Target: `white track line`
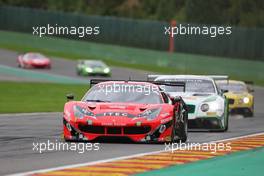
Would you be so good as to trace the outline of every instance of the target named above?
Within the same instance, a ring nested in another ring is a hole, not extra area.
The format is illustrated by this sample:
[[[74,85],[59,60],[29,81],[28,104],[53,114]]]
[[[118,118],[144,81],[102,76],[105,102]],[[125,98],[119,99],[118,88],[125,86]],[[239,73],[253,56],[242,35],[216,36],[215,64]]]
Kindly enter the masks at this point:
[[[39,173],[43,173],[47,172],[60,170],[65,169],[74,168],[79,167],[92,165],[109,162],[120,160],[127,159],[135,157],[138,157],[146,155],[155,154],[159,153],[164,152],[164,150],[161,150],[157,151],[149,152],[137,154],[125,156],[112,158],[108,159],[101,160],[90,162],[85,163],[68,165],[64,166],[51,168],[47,169],[44,169],[27,172],[20,173],[8,175],[9,176],[22,176]],[[210,142],[221,142],[231,140],[239,139],[253,136],[257,135],[261,135],[264,134],[264,132],[260,132],[262,133],[256,133],[248,135],[241,136],[224,139],[220,140],[212,141]]]

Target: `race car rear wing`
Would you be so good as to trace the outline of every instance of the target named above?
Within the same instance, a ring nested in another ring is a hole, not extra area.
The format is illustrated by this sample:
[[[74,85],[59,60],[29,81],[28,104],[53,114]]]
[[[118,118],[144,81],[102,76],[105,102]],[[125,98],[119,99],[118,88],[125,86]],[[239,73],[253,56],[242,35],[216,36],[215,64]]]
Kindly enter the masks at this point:
[[[251,85],[252,85],[253,87],[254,83],[253,81],[242,81],[246,83],[244,84]]]
[[[204,76],[209,77],[215,80],[228,80],[229,78],[229,76],[227,75],[195,75],[198,76]],[[178,76],[176,75],[148,75],[148,80],[153,79],[153,80],[160,76]]]
[[[227,80],[228,81],[229,80],[229,76],[227,75],[200,75],[203,76],[207,76],[215,80]]]
[[[226,81],[228,85],[229,83],[229,76],[227,75],[195,75],[198,76],[203,76],[211,78],[215,81],[227,80]],[[147,80],[154,80],[158,77],[163,76],[178,76],[176,75],[148,75]]]
[[[174,75],[148,75],[147,78],[147,80],[153,80],[160,76],[176,76]]]
[[[118,80],[102,79],[91,79],[90,81],[90,85],[91,87],[99,83],[104,82],[110,82],[108,81],[115,82],[140,82],[145,83],[143,82],[150,83],[154,84],[156,85],[160,85],[158,86],[162,85],[171,86],[181,87],[183,88],[183,92],[185,92],[185,82],[179,81],[157,81],[135,80]]]

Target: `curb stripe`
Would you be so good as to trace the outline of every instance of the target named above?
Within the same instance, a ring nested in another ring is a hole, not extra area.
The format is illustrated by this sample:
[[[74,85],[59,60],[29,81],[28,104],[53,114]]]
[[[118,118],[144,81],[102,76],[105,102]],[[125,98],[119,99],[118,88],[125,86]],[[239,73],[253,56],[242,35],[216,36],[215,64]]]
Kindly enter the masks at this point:
[[[249,150],[264,146],[264,133],[252,135],[224,140],[219,141],[215,141],[215,143],[222,143],[226,144],[230,143],[232,150],[228,151],[218,151],[215,153],[214,151],[192,150],[184,150],[166,151],[154,152],[150,154],[140,155],[134,157],[117,160],[110,161],[102,163],[97,163],[90,165],[82,166],[71,168],[66,168],[58,170],[36,174],[33,173],[33,175],[43,176],[47,176],[72,175],[99,176],[103,175],[107,175],[112,176],[112,175],[121,176],[126,176],[132,174],[149,171],[166,167],[179,164],[184,164],[197,161],[225,155],[235,152],[240,151]]]
[[[159,168],[163,167],[163,165],[157,165],[159,166],[155,165],[152,165],[154,164],[150,165],[146,166],[147,165],[142,166],[142,164],[138,165],[134,164],[127,164],[123,165],[121,163],[119,164],[113,165],[115,164],[108,165],[110,164],[106,165],[99,165],[95,167],[104,167],[119,168],[129,168],[134,169],[132,168],[144,169]]]

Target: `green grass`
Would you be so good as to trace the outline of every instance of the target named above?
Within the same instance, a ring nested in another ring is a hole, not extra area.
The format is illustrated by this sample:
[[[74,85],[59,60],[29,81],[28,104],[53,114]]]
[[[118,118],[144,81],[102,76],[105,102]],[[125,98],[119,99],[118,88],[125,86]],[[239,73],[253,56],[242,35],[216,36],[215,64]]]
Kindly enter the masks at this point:
[[[89,87],[86,85],[72,85],[64,84],[42,83],[33,83],[11,82],[0,82],[0,95],[1,99],[0,104],[0,113],[12,113],[35,112],[62,112],[66,99],[65,95],[68,93],[74,93],[77,100],[81,99],[81,98],[88,89]]]
[[[251,150],[236,152],[222,156],[219,156],[211,158],[185,164],[178,164],[156,170],[152,170],[148,172],[143,172],[138,174],[134,174],[134,176],[169,176],[173,175],[192,176],[222,176],[226,175],[237,176],[248,176],[246,175],[255,176],[259,176],[263,166],[264,158],[263,156],[264,152],[264,147],[258,147],[258,148]]]
[[[190,54],[174,53],[172,54],[165,52],[143,49],[125,47],[101,44],[96,43],[56,38],[52,38],[44,37],[40,38],[29,34],[24,34],[12,32],[0,31],[0,48],[4,48],[20,52],[33,51],[37,51],[52,56],[62,57],[68,59],[78,59],[82,58],[93,59],[100,59],[106,61],[109,65],[133,68],[151,71],[155,72],[171,74],[175,73],[180,74],[226,74],[236,79],[247,80],[251,80],[260,85],[264,85],[264,76],[263,72],[264,68],[264,62],[218,57],[206,56]]]

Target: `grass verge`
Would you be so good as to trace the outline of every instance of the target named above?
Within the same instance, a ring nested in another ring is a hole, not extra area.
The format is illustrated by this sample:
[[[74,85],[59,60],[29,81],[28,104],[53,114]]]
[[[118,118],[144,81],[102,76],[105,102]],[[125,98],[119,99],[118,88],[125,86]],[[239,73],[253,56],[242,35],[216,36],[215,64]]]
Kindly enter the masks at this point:
[[[88,85],[78,85],[70,84],[72,85],[64,84],[42,83],[34,83],[12,82],[0,82],[0,95],[1,99],[0,104],[0,113],[12,113],[35,112],[59,112],[63,111],[63,106],[66,101],[65,95],[68,93],[73,93],[79,101],[81,98],[88,89]]]

